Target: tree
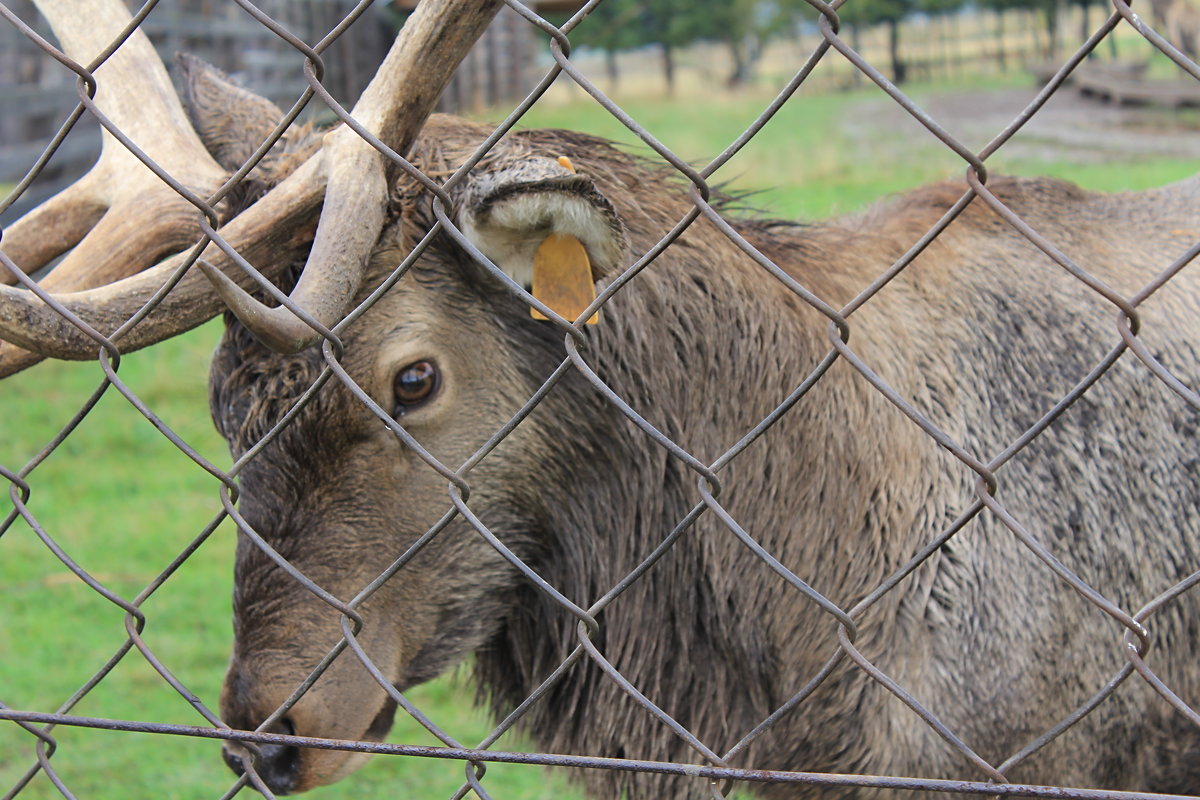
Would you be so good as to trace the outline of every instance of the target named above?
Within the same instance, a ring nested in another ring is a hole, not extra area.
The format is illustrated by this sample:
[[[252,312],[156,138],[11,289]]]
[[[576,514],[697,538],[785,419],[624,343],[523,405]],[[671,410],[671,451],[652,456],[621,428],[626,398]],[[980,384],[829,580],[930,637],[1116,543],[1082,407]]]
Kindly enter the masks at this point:
[[[1041,55],[1045,60],[1056,61],[1059,48],[1059,8],[1061,0],[981,0],[983,6],[996,12],[998,19],[998,37],[1002,29],[1002,20],[1006,12],[1017,10],[1039,13],[1043,19],[1048,40]],[[1000,45],[1001,53],[1000,58],[1002,69],[1004,65],[1003,41]]]
[[[980,0],[982,8],[992,11],[995,15],[995,24],[994,35],[996,47],[996,57],[998,65],[1001,71],[1007,71],[1008,64],[1007,59],[1007,47],[1004,23],[1007,12],[1014,7],[1013,0]]]
[[[675,87],[675,51],[701,40],[722,43],[730,50],[733,66],[727,81],[730,86],[737,86],[750,80],[766,45],[772,38],[788,30],[800,19],[802,9],[810,8],[804,0],[604,0],[572,33],[572,42],[605,50],[609,78],[615,82],[617,78],[616,54],[623,50],[644,46],[656,46],[661,49],[664,77],[670,91]]]
[[[702,29],[698,22],[716,0],[701,0],[695,3],[688,0],[605,0],[590,13],[572,35],[572,42],[601,48],[605,51],[609,78],[615,81],[617,77],[616,55],[619,51],[649,45],[661,48],[664,77],[670,92],[674,91],[675,77],[675,51],[696,41]]]
[[[641,4],[631,0],[606,0],[590,13],[586,19],[571,33],[572,44],[594,47],[604,51],[607,76],[612,85],[616,85],[620,79],[616,53],[644,44],[638,28]]]
[[[644,43],[655,43],[661,48],[664,77],[669,94],[673,94],[675,87],[675,51],[694,42],[699,38],[702,28],[698,23],[710,7],[709,3],[687,0],[645,0],[634,4],[640,8],[640,32]]]
[[[1200,0],[1150,0],[1150,6],[1161,32],[1186,55],[1194,59],[1200,51]]]
[[[891,62],[892,82],[898,85],[904,83],[907,77],[907,65],[901,54],[899,26],[902,19],[916,9],[916,0],[850,0],[839,11],[839,17],[845,22],[853,26],[885,24],[888,28],[889,56]]]
[[[733,66],[727,82],[730,87],[744,84],[752,79],[758,62],[770,40],[791,28],[801,18],[801,10],[809,8],[803,0],[729,0],[725,2],[698,2],[691,6],[689,27],[698,38],[719,42],[729,49]]]
[[[952,59],[950,54],[949,43],[957,40],[957,25],[953,30],[947,31],[949,20],[956,20],[956,16],[964,6],[964,0],[914,0],[914,10],[926,14],[933,21],[937,21],[940,58],[949,74]]]

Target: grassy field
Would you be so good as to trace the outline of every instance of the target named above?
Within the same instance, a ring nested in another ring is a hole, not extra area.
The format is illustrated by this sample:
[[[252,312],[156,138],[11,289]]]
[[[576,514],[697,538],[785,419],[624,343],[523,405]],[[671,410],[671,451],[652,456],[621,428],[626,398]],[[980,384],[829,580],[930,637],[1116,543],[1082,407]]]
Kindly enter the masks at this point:
[[[872,123],[873,117],[890,111],[893,104],[880,90],[864,90],[832,94],[797,93],[746,147],[711,177],[709,181],[755,192],[749,203],[773,216],[817,220],[859,209],[882,197],[939,179],[962,176],[965,162],[909,117]],[[669,103],[656,96],[622,99],[621,106],[656,138],[688,162],[702,166],[734,141],[772,98],[767,94],[732,94],[716,88],[704,101],[685,97]],[[1086,188],[1103,191],[1137,190],[1160,185],[1195,173],[1200,160],[1157,156],[1151,153],[1130,153],[1117,163],[1050,148],[1040,155],[1012,156],[1003,148],[987,162],[993,171],[1023,175],[1049,175],[1077,182]],[[604,109],[574,90],[569,101],[535,107],[524,121],[529,125],[580,129],[645,149],[636,136]],[[1013,74],[1002,78],[983,78],[954,90],[955,96],[1018,89],[1030,84],[1027,75]],[[1200,116],[1193,112],[1144,111],[1144,124],[1200,131]],[[920,85],[905,88],[920,105],[946,89]],[[966,145],[980,149],[987,141],[967,139]]]
[[[78,428],[33,474],[30,507],[40,524],[83,568],[125,599],[141,593],[218,512],[217,484],[166,441],[111,387]],[[783,110],[752,146],[715,176],[735,187],[760,191],[752,202],[776,215],[813,219],[855,209],[881,196],[962,171],[960,162],[931,139],[883,128],[864,132],[852,142],[838,122],[870,95],[806,96]],[[16,708],[53,712],[125,642],[123,612],[73,578],[23,521],[17,521],[0,540],[0,703]],[[213,741],[60,728],[53,764],[71,792],[85,798],[214,798],[231,784]],[[228,523],[219,528],[145,604],[147,644],[204,703],[215,709],[229,645],[230,566],[234,534]],[[205,384],[208,358],[221,330],[211,322],[186,336],[125,358],[119,372],[132,390],[198,451],[218,465],[228,464],[227,452],[208,419]],[[102,381],[96,365],[51,363],[0,383],[0,463],[13,470],[26,463],[66,424]],[[761,96],[670,103],[652,99],[630,101],[627,110],[688,160],[705,160],[726,146],[763,105]],[[202,719],[134,651],[73,710],[80,715],[202,725]],[[461,766],[454,762],[380,758],[352,778],[313,795],[324,800],[355,797],[449,797],[461,781]],[[1128,163],[1003,162],[1001,169],[1030,174],[1058,174],[1097,189],[1130,189],[1167,182],[1197,172],[1200,162],[1150,158]],[[461,741],[474,744],[490,727],[471,706],[473,689],[460,673],[414,690],[411,699]],[[576,798],[561,776],[531,767],[497,766],[488,771],[487,784],[495,798]],[[528,124],[573,127],[626,142],[633,138],[597,107],[581,101],[539,108]],[[34,738],[6,722],[0,725],[0,791],[7,791],[34,761]],[[391,741],[421,744],[437,743],[401,713]],[[60,796],[42,775],[20,797],[47,798]]]

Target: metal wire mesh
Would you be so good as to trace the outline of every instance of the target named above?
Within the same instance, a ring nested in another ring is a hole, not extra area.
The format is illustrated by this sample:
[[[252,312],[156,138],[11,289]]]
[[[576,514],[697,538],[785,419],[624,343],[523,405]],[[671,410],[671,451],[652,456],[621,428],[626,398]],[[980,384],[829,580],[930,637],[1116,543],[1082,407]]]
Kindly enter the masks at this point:
[[[174,432],[118,375],[123,339],[168,292],[112,332],[94,330],[20,273],[19,280],[96,345],[105,383],[46,447],[20,467],[0,465],[14,509],[0,527],[0,537],[21,517],[50,551],[84,584],[124,612],[128,639],[78,691],[54,711],[22,710],[0,704],[0,715],[29,734],[32,752],[28,769],[5,796],[15,796],[41,772],[67,797],[74,795],[55,769],[58,727],[71,726],[207,738],[246,744],[245,774],[231,782],[227,797],[248,785],[272,797],[252,758],[260,746],[299,747],[461,760],[467,777],[455,796],[489,797],[485,765],[508,762],[709,779],[708,797],[727,797],[733,786],[807,786],[825,790],[890,789],[1003,795],[1103,798],[1130,796],[1107,788],[1027,785],[1009,779],[1015,769],[1075,726],[1129,680],[1143,680],[1172,707],[1194,743],[1200,731],[1200,713],[1161,679],[1147,661],[1154,615],[1200,582],[1200,564],[1189,564],[1190,575],[1131,609],[1106,598],[1107,587],[1089,585],[1002,503],[1003,468],[1045,433],[1128,352],[1185,405],[1200,411],[1200,395],[1167,367],[1141,336],[1139,307],[1200,254],[1200,241],[1162,261],[1162,274],[1130,295],[1110,288],[1011,210],[989,186],[988,161],[1033,117],[1091,52],[1119,26],[1130,26],[1193,78],[1200,80],[1200,67],[1147,25],[1124,0],[1114,0],[1112,16],[1063,64],[1031,103],[978,152],[966,146],[839,36],[841,3],[809,2],[819,14],[823,39],[779,94],[724,152],[703,166],[690,164],[653,136],[571,61],[571,36],[598,0],[557,28],[516,0],[504,3],[545,35],[553,67],[456,174],[444,181],[423,175],[368,133],[323,89],[321,52],[371,4],[366,1],[314,47],[300,41],[245,0],[237,4],[305,56],[308,87],[297,106],[316,97],[433,195],[436,224],[419,246],[397,266],[389,284],[407,273],[434,237],[448,234],[498,280],[549,316],[565,347],[563,360],[525,404],[459,467],[441,462],[354,381],[343,364],[342,333],[380,299],[378,292],[331,329],[303,316],[321,334],[324,369],[291,411],[228,469],[214,465]],[[994,455],[980,456],[884,379],[852,343],[858,315],[973,205],[984,204],[1112,308],[1119,322],[1111,349]],[[997,519],[1038,563],[1028,569],[1047,570],[1120,626],[1121,636],[1100,645],[1120,652],[1123,666],[1060,721],[997,760],[978,753],[933,711],[935,698],[921,697],[865,654],[859,639],[861,622],[981,514]],[[727,217],[708,182],[800,91],[820,62],[840,56],[848,61],[962,160],[967,187],[933,227],[919,234],[907,252],[841,308],[820,297],[745,238]],[[948,526],[847,607],[813,588],[814,576],[801,576],[761,545],[721,501],[727,468],[808,397],[837,362],[849,366],[935,443],[970,471],[975,493]],[[809,374],[796,377],[793,390],[731,446],[711,458],[698,456],[654,423],[655,409],[640,409],[612,389],[590,360],[583,319],[607,304],[700,220],[707,221],[791,292],[796,306],[811,309],[828,320],[828,350]],[[558,80],[572,81],[631,131],[688,184],[691,209],[606,287],[576,325],[553,314],[480,254],[452,217],[452,192]],[[837,645],[820,671],[775,701],[775,710],[724,749],[701,739],[615,666],[602,642],[603,613],[627,590],[677,550],[700,546],[687,534],[701,518],[716,519],[791,590],[811,600],[836,631]],[[698,502],[627,575],[581,602],[577,587],[554,586],[520,558],[473,512],[470,499],[473,473],[569,374],[583,379],[696,481]],[[475,747],[465,746],[424,716],[371,661],[359,639],[362,607],[383,584],[412,568],[409,563],[455,519],[466,520],[529,584],[575,620],[577,639],[561,664]],[[340,383],[450,486],[443,518],[347,603],[301,572],[242,517],[237,505],[239,475],[330,382]],[[255,730],[233,730],[165,664],[143,637],[145,603],[196,551],[228,516],[266,557],[340,616],[341,639],[291,697]],[[132,599],[114,591],[75,562],[29,508],[39,466],[67,440],[109,386],[121,394],[175,447],[220,483],[221,513],[149,584]],[[744,760],[754,743],[808,702],[830,676],[847,669],[893,694],[921,724],[936,733],[971,777],[953,780],[923,775],[804,772],[804,764],[766,770]],[[688,761],[664,762],[610,753],[524,753],[492,749],[495,743],[581,663],[588,663],[691,749]],[[418,719],[444,744],[440,747],[326,739],[280,732],[277,724],[338,658],[361,660],[394,702]],[[200,715],[195,724],[102,719],[77,714],[74,709],[134,650]],[[80,116],[91,115],[197,208],[204,237],[176,276],[188,270],[208,241],[222,243],[217,207],[249,167],[211,197],[197,196],[121,134],[94,104],[95,67],[74,63],[1,5],[3,17],[79,77],[80,106],[3,207],[21,195]],[[154,10],[152,1],[134,18],[139,22]],[[291,117],[277,127],[275,140],[291,125]],[[1177,535],[1195,538],[1185,525]]]

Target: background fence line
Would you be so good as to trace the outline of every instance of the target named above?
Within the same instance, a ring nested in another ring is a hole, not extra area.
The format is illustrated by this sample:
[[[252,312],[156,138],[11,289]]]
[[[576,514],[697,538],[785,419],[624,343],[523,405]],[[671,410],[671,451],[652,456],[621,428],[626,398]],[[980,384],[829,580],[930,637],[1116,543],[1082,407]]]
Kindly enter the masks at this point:
[[[916,776],[849,775],[834,776],[796,771],[760,771],[726,765],[724,756],[710,757],[701,742],[694,745],[708,765],[651,762],[634,758],[601,759],[588,754],[523,753],[486,747],[470,748],[450,744],[441,748],[383,743],[337,741],[262,731],[252,732],[223,730],[205,702],[177,677],[142,636],[147,617],[142,605],[198,551],[225,516],[232,515],[232,494],[236,489],[235,475],[241,464],[228,471],[209,466],[205,457],[182,441],[172,442],[201,469],[205,469],[220,483],[224,508],[171,563],[135,593],[117,593],[107,588],[105,579],[90,575],[64,552],[54,552],[71,573],[124,612],[128,639],[107,662],[70,698],[55,711],[25,710],[6,705],[5,687],[0,685],[0,721],[6,720],[23,728],[30,750],[27,769],[7,791],[6,798],[20,794],[36,777],[48,778],[66,798],[73,796],[68,785],[56,773],[57,729],[64,726],[237,741],[256,744],[332,748],[401,756],[417,756],[455,759],[464,763],[468,776],[456,796],[473,791],[484,797],[487,784],[472,769],[487,762],[503,762],[553,765],[568,768],[609,769],[700,776],[717,781],[746,781],[776,783],[814,784],[828,788],[859,787],[983,794],[1076,798],[1091,800],[1129,800],[1131,793],[1073,787],[1047,787],[991,782],[983,778],[973,781],[948,781]],[[233,23],[198,37],[192,34],[188,16],[201,7],[216,7],[213,0],[184,4],[179,17],[151,14],[146,30],[166,48],[186,50],[212,56],[217,61],[241,58],[247,72],[256,76],[250,85],[269,86],[275,95],[292,99],[305,85],[298,67],[285,75],[279,71],[282,60],[249,43],[277,41],[271,33],[245,27],[245,22]],[[210,723],[206,726],[147,720],[124,720],[101,718],[75,713],[75,708],[122,659],[140,657],[145,658],[167,684]],[[981,155],[955,139],[952,133],[944,130],[904,93],[891,84],[877,65],[861,58],[838,33],[835,8],[820,6],[825,15],[819,22],[822,39],[807,56],[814,64],[821,59],[842,57],[857,73],[879,86],[961,158],[970,186],[981,202],[990,202],[999,214],[1003,212],[986,187],[986,159],[999,150],[1020,128],[1026,116],[1017,117]],[[51,79],[48,58],[30,59],[16,49],[0,49],[0,66],[13,69],[20,79],[14,87],[0,86],[0,93],[8,92],[35,111],[27,120],[0,118],[0,139],[10,140],[3,125],[12,125],[12,139],[22,138],[19,129],[29,130],[36,139],[58,125],[67,112],[58,97],[42,104],[40,92],[27,90],[30,85],[52,84],[62,79],[62,73]],[[89,413],[91,405],[83,405],[79,417],[64,426],[60,435],[22,466],[0,465],[0,475],[9,485],[13,510],[0,525],[0,544],[20,518],[37,532],[37,518],[25,503],[37,486],[37,470],[47,457],[67,457],[53,452],[61,447],[66,454],[74,428]],[[514,12],[504,17],[505,35],[511,35],[517,14],[536,18],[521,31],[537,34],[542,41],[549,40],[547,55],[542,58],[551,71],[559,71],[581,86],[617,117],[624,112],[601,92],[599,82],[579,72],[560,42],[570,38],[572,23],[559,23],[568,29],[565,33],[513,0],[505,0]],[[368,16],[351,30],[356,38],[347,42],[344,60],[327,65],[336,84],[328,88],[340,99],[351,98],[370,76],[365,62],[379,57],[377,44],[382,26]],[[694,168],[655,140],[650,132],[634,121],[626,123],[666,161],[679,169],[691,186],[691,195],[698,214],[705,213],[719,225],[718,212],[709,204],[707,180],[728,158]],[[703,502],[699,503],[694,514],[720,514],[716,493],[718,467],[704,463],[630,411],[625,413],[647,434],[655,438],[698,477]],[[309,43],[335,24],[331,9],[351,5],[347,3],[320,4],[313,2],[273,5],[264,0],[259,7],[285,15],[303,9],[310,15],[298,23],[284,20],[283,24]],[[814,300],[809,303],[830,319],[831,357],[844,359],[870,379],[868,368],[846,344],[844,335],[839,341],[838,332],[846,330],[846,318],[883,286],[882,282],[866,289],[848,310],[827,309]],[[934,424],[905,408],[903,401],[877,380],[872,380],[877,389],[903,410],[929,435],[980,476],[981,486],[1002,463],[980,464],[949,440]],[[826,610],[841,623],[841,653],[882,683],[887,677],[877,673],[853,645],[854,618],[891,587],[884,586],[848,612],[835,608]],[[1200,397],[1169,373],[1155,369],[1152,356],[1139,353],[1152,372],[1193,408],[1200,408]],[[523,81],[529,80],[516,65],[501,66],[493,50],[491,56],[481,56],[467,65],[466,72],[493,76],[499,68]],[[497,83],[482,93],[456,85],[451,103],[471,105],[506,93]],[[560,604],[581,621],[581,646],[586,648],[584,628],[595,625],[605,601],[584,610],[559,597]],[[1054,94],[1069,76],[1066,66],[1050,77],[1045,92],[1026,107],[1029,115],[1037,112],[1044,100]],[[14,163],[28,165],[36,156],[27,144],[0,154],[0,169]],[[1164,52],[1186,76],[1200,81],[1200,68],[1183,54],[1164,48]],[[94,153],[73,134],[60,160],[66,164]],[[894,692],[935,730],[941,723],[915,699],[898,687]],[[1040,434],[1062,408],[1035,424],[1012,444],[1013,448],[1023,447]],[[122,383],[103,357],[106,376],[104,384],[132,401],[137,395]],[[1114,0],[1114,12],[1106,28],[1127,24],[1134,14],[1122,0]],[[1098,34],[1063,64],[1073,68],[1105,39]],[[915,249],[893,268],[893,273],[903,269],[927,243],[940,234],[943,224],[926,235]],[[1112,614],[1134,636],[1140,627],[1141,617],[1118,610]],[[248,785],[263,788],[253,771],[232,783],[225,796],[230,796]],[[1199,244],[1164,271],[1163,281],[1186,266],[1200,250]],[[775,109],[766,109],[747,127],[745,141],[769,120]],[[588,372],[581,356],[569,350],[563,368]],[[1172,597],[1190,590],[1200,579],[1200,572],[1168,590]],[[1133,662],[1124,673],[1126,677],[1137,671],[1147,682],[1155,682],[1151,668]],[[958,527],[988,505],[987,492],[981,487],[979,503],[957,523]],[[1091,588],[1078,579],[1059,571],[1060,576],[1078,586],[1081,594],[1100,607],[1104,607],[1087,593]],[[736,443],[714,463],[724,464],[736,457],[749,443]],[[332,604],[348,625],[355,606]],[[56,550],[53,531],[39,531],[39,536],[48,549]],[[430,464],[465,483],[466,479],[450,465]],[[1175,706],[1191,721],[1198,716],[1182,699]],[[30,8],[19,5],[14,10],[16,15],[30,22],[34,21]],[[896,583],[922,563],[917,559],[897,573]],[[1054,557],[1030,542],[1026,545],[1049,563]],[[450,490],[456,506],[464,505],[461,486]],[[801,86],[807,73],[803,68],[793,76],[793,89]],[[1054,252],[1052,244],[1030,237],[1046,253]],[[366,403],[369,398],[358,386],[346,386]],[[646,708],[662,716],[645,697],[634,698]],[[602,394],[608,388],[595,376],[588,377]],[[971,757],[965,745],[951,740],[952,746]],[[104,345],[117,352],[121,346],[102,337]],[[1073,399],[1088,387],[1082,384],[1065,399]],[[448,736],[431,725],[430,729],[447,742]],[[625,581],[632,584],[639,576],[632,572]],[[963,57],[951,57],[947,63],[961,63]],[[589,656],[578,650],[571,658],[584,658]],[[509,722],[497,728],[497,735],[513,723]],[[1141,34],[1152,41],[1153,34],[1142,29]],[[560,379],[560,375],[547,381],[547,388]],[[327,345],[326,358],[336,363]],[[723,797],[722,790],[714,787],[714,796]],[[793,700],[806,696],[807,686]],[[222,768],[214,758],[211,769]],[[45,173],[48,178],[55,178],[50,168]],[[1098,294],[1104,294],[1104,287],[1095,287]],[[1135,796],[1149,798],[1155,795],[1144,793]],[[1051,739],[1062,730],[1047,733]],[[31,191],[25,201],[38,195]],[[792,587],[804,590],[795,580]],[[160,429],[172,430],[165,422]],[[774,420],[768,419],[762,424],[769,426]],[[229,11],[231,21],[237,11]],[[1117,305],[1127,301],[1117,297]],[[1080,279],[1089,282],[1086,273]],[[825,599],[816,595],[817,603]],[[297,54],[291,53],[293,64]],[[354,636],[347,633],[347,642]]]

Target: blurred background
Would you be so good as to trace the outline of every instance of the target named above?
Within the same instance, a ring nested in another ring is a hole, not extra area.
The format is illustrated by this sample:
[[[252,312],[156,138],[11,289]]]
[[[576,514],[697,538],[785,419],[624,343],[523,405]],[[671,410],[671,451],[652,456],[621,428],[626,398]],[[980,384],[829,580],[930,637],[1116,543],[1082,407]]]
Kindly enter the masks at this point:
[[[0,464],[15,472],[43,454],[64,429],[72,434],[31,472],[31,512],[69,557],[123,598],[144,597],[147,645],[203,703],[215,708],[231,637],[229,601],[234,530],[226,521],[210,537],[202,534],[219,512],[218,483],[169,444],[135,408],[105,384],[98,364],[52,362],[0,383]],[[822,41],[814,12],[801,0],[607,0],[571,34],[572,62],[665,145],[687,160],[704,163],[733,142],[802,66]],[[1062,0],[849,0],[840,11],[846,41],[960,140],[980,150],[1021,111],[1055,70],[1108,16],[1110,5]],[[748,213],[813,220],[856,210],[895,191],[962,174],[966,165],[841,55],[833,51],[756,138],[713,178],[745,196]],[[26,521],[17,520],[0,539],[0,703],[10,707],[182,724],[203,724],[193,708],[127,646],[124,612],[75,579]],[[994,171],[1063,177],[1095,190],[1118,191],[1162,185],[1200,170],[1200,87],[1122,23],[1019,135],[987,162]],[[219,798],[233,783],[214,741],[59,728],[53,763],[71,795],[94,798]],[[163,0],[144,25],[167,61],[178,51],[194,52],[285,107],[303,91],[302,57],[226,0]],[[21,180],[75,104],[74,76],[0,19],[0,198]],[[229,456],[207,417],[207,362],[222,328],[216,320],[188,334],[122,358],[120,377],[173,429],[215,465],[228,466]],[[500,121],[553,65],[546,36],[506,9],[465,64],[443,99],[443,110]],[[352,103],[410,10],[406,2],[377,3],[325,53],[326,83],[341,102]],[[381,757],[350,780],[314,793],[314,797],[451,797],[464,778],[458,762]],[[561,78],[521,124],[578,128],[650,153],[634,135],[571,81]],[[413,691],[412,700],[459,740],[473,745],[489,731],[464,670]],[[38,799],[64,796],[42,773],[23,783],[37,756],[38,739],[12,723],[0,723],[0,794]],[[100,149],[97,128],[84,124],[72,133],[42,175],[0,219],[9,221],[86,170]],[[260,7],[314,44],[354,6],[346,0],[262,0]],[[494,798],[576,798],[561,776],[534,767],[495,765],[485,780]],[[1152,0],[1139,12],[1193,59],[1200,31],[1199,0]],[[415,722],[399,714],[391,742],[437,744]],[[564,22],[580,3],[532,3],[554,23]],[[29,0],[15,0],[12,11],[48,36]],[[75,705],[73,698],[96,671],[115,660],[111,673]],[[103,396],[85,416],[79,409],[99,389]],[[497,747],[518,750],[523,742],[508,736]],[[310,117],[329,119],[314,102]]]

